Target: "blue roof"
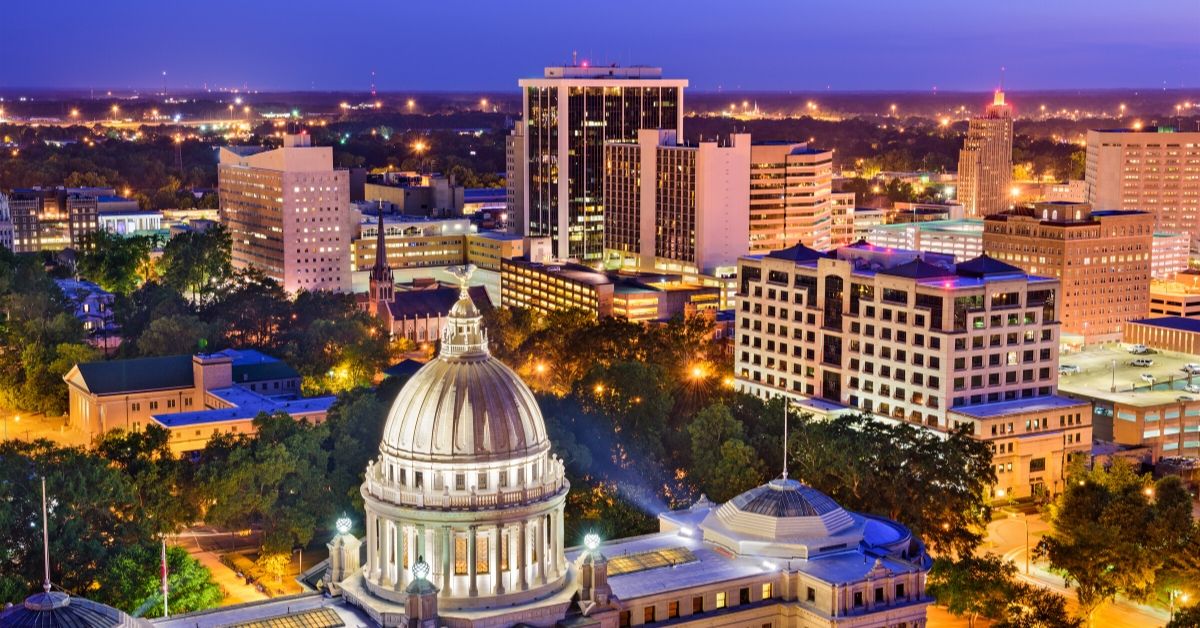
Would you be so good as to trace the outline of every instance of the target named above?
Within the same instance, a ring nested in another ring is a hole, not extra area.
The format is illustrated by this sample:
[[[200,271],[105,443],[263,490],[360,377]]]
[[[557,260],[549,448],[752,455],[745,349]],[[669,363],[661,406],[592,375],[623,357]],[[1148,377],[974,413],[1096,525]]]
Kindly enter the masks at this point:
[[[169,414],[159,414],[151,416],[154,420],[165,427],[171,428],[252,419],[262,413],[284,412],[294,415],[306,415],[316,413],[326,413],[336,400],[336,396],[313,397],[287,401],[277,401],[235,386],[209,391],[228,401],[234,401],[239,404],[232,408],[209,409]]]
[[[1195,333],[1200,332],[1200,320],[1190,318],[1174,316],[1133,320],[1131,323],[1160,327],[1180,331],[1191,332]]]
[[[1063,408],[1083,405],[1089,402],[1063,396],[1050,395],[964,406],[955,406],[951,408],[952,412],[978,418],[992,418],[1009,415],[1031,412],[1051,411]]]

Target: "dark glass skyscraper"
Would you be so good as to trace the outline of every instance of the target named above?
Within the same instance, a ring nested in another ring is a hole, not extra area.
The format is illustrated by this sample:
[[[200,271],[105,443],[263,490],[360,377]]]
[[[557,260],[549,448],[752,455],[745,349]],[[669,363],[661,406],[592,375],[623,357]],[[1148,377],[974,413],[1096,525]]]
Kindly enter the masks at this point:
[[[544,78],[519,80],[523,93],[525,159],[519,164],[525,171],[508,173],[524,180],[524,235],[552,237],[555,257],[593,262],[602,258],[604,243],[603,149],[606,141],[636,142],[639,129],[670,129],[682,136],[683,91],[688,81],[681,79],[663,79],[660,68],[638,67],[594,67],[578,66],[546,68]]]

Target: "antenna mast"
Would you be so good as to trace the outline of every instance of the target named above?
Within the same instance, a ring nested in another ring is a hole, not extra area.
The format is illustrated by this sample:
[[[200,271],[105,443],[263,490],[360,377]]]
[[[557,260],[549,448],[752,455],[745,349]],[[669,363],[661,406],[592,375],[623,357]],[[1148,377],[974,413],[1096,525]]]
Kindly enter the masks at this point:
[[[42,499],[43,546],[44,552],[44,569],[45,575],[44,577],[43,588],[46,593],[49,593],[51,588],[48,537],[48,524],[46,500],[45,476],[41,477]]]
[[[785,396],[783,399],[784,426],[783,435],[783,470],[782,477],[785,481],[788,476],[787,466],[788,444],[788,401]]]

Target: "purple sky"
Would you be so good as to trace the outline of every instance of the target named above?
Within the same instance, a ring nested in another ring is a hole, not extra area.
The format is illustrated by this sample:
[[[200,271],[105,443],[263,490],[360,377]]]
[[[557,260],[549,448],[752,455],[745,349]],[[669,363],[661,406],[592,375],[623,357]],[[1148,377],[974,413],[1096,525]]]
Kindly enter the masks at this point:
[[[967,0],[550,0],[323,0],[206,0],[199,2],[128,0],[25,0],[4,3],[0,56],[0,87],[159,87],[164,69],[169,87],[248,85],[252,89],[368,89],[373,69],[380,90],[515,90],[517,77],[539,75],[542,66],[568,62],[572,49],[592,62],[661,65],[668,75],[689,78],[694,89],[814,90],[905,89],[983,90],[997,85],[1000,66],[1007,67],[1006,84],[1015,89],[1110,87],[1197,87],[1200,82],[1200,0],[1156,0],[1145,4],[1123,0],[1018,0],[979,2]]]

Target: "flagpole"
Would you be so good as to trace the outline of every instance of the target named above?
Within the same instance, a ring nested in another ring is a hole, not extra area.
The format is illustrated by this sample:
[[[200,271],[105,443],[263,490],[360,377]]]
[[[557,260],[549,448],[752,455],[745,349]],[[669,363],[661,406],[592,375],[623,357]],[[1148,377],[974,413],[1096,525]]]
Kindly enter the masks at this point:
[[[167,559],[165,541],[165,535],[162,540],[161,559],[161,570],[163,601],[163,608],[164,618],[169,617],[168,594],[169,589],[168,584],[168,576]]]

